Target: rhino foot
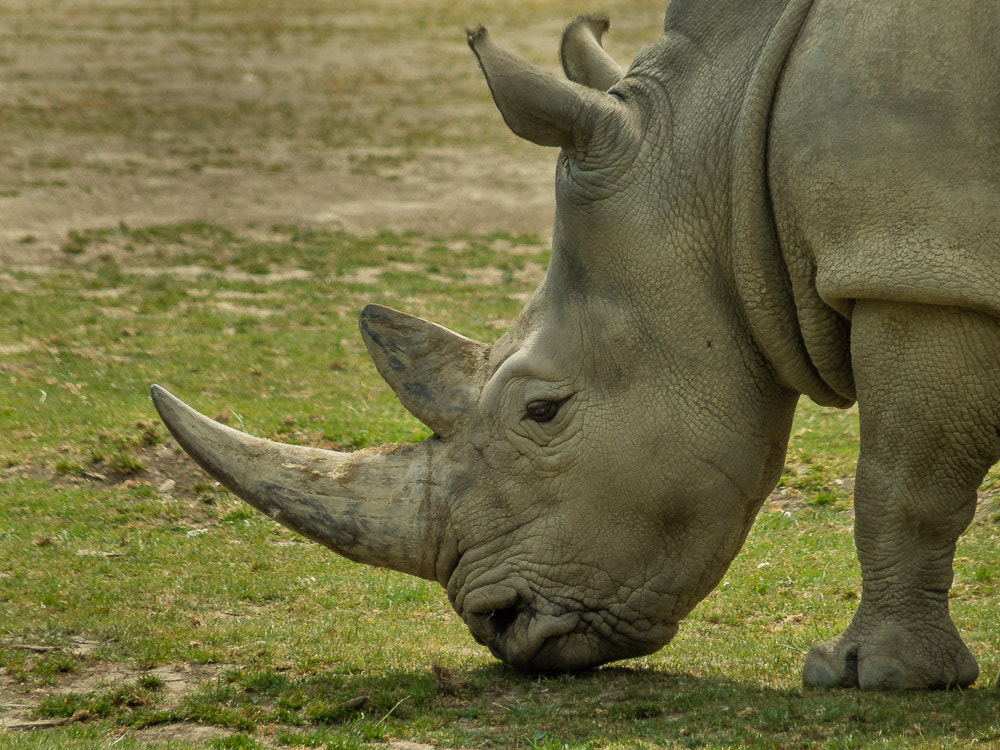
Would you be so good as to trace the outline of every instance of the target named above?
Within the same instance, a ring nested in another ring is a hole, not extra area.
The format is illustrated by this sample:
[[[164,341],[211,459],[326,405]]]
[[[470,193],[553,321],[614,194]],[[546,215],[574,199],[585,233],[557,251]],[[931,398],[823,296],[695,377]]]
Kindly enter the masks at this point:
[[[813,647],[806,658],[802,680],[806,686],[822,688],[840,688],[859,687],[864,690],[939,689],[970,686],[978,677],[979,668],[975,658],[950,623],[948,628],[919,625],[882,624],[873,628],[858,628],[853,625],[838,638]]]

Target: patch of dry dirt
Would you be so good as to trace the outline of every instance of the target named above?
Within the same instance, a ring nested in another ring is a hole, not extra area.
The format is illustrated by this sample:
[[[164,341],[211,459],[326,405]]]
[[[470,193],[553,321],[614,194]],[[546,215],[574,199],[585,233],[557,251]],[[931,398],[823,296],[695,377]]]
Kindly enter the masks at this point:
[[[94,718],[85,711],[76,712],[71,718],[41,719],[34,716],[33,711],[46,697],[72,693],[83,694],[132,684],[142,677],[155,677],[162,681],[162,687],[157,690],[158,706],[167,711],[177,708],[186,696],[214,680],[233,665],[219,664],[202,665],[178,664],[144,670],[119,663],[83,664],[70,673],[57,675],[52,686],[28,688],[0,671],[0,736],[6,732],[36,732],[70,723],[88,721]],[[171,742],[202,744],[214,739],[231,736],[234,732],[220,727],[187,722],[172,722],[139,729],[117,729],[117,738],[127,737],[140,743]],[[392,740],[385,744],[372,746],[395,750],[433,750],[433,746],[405,740]],[[278,747],[269,739],[276,727],[263,727],[257,740],[266,747]],[[73,652],[84,656],[92,644],[83,642]]]
[[[174,440],[163,444],[132,449],[131,455],[147,468],[123,474],[116,472],[102,463],[89,465],[79,474],[62,474],[55,472],[47,463],[22,464],[0,470],[0,479],[16,478],[43,480],[55,486],[79,485],[109,486],[146,484],[154,488],[160,495],[192,497],[198,495],[198,486],[208,484],[218,486],[217,482],[202,471],[192,459],[180,450]]]
[[[168,4],[110,0],[16,1],[5,3],[0,39],[0,108],[5,112],[0,147],[0,267],[58,262],[69,231],[128,223],[130,227],[198,220],[238,227],[283,223],[364,233],[387,229],[439,233],[508,231],[547,234],[552,226],[554,151],[519,142],[502,124],[464,38],[462,27],[488,21],[510,47],[555,70],[560,27],[582,10],[576,1],[457,0],[444,6],[431,0],[375,0],[344,10],[344,4],[299,0],[276,4],[262,0],[222,0]],[[663,10],[640,0],[612,0],[603,4],[616,18],[609,46],[626,62],[641,44],[657,37]]]
[[[158,677],[164,683],[158,692],[161,707],[167,711],[178,707],[185,696],[214,679],[231,665],[213,664],[186,664],[170,665],[147,670],[121,664],[102,662],[80,665],[71,672],[55,675],[52,685],[28,687],[0,671],[0,729],[17,730],[39,729],[68,722],[37,719],[31,714],[46,697],[67,694],[85,694],[104,689],[111,689],[133,683],[142,676]],[[78,639],[72,652],[79,656],[87,655],[95,644]],[[203,727],[205,731],[217,734],[229,734],[213,727]],[[191,730],[192,725],[170,725],[180,727],[181,735]],[[37,650],[45,647],[20,644],[26,650]],[[88,716],[80,716],[75,720],[87,720]],[[184,739],[176,735],[173,739]]]

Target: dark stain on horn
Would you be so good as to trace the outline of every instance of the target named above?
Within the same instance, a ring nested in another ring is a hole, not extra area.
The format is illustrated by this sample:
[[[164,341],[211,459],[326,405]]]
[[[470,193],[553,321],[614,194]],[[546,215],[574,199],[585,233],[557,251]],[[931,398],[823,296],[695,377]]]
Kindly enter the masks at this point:
[[[451,435],[474,404],[480,384],[476,378],[486,350],[484,346],[437,324],[379,305],[367,305],[360,314],[359,327],[366,346],[379,372],[396,394],[402,404],[417,418],[443,439]]]

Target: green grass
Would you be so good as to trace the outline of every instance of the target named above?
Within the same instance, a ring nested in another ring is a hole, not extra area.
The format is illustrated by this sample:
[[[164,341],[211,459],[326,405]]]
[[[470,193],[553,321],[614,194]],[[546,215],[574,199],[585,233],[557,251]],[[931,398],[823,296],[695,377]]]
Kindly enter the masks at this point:
[[[63,267],[14,271],[0,279],[5,324],[0,333],[0,434],[3,440],[0,491],[0,662],[10,694],[32,703],[36,720],[87,717],[48,729],[0,735],[0,747],[137,747],[142,731],[206,724],[223,732],[200,746],[357,748],[400,736],[442,746],[544,748],[760,747],[920,747],[1000,745],[1000,720],[992,678],[1000,667],[1000,638],[995,623],[1000,525],[995,509],[980,516],[959,545],[953,613],[984,668],[979,687],[946,693],[881,695],[803,690],[798,675],[809,644],[839,632],[857,604],[859,581],[851,534],[852,478],[857,446],[857,414],[800,405],[779,501],[766,504],[743,551],[717,590],[685,621],[676,640],[660,653],[577,676],[525,677],[505,669],[474,643],[435,584],[348,563],[276,525],[184,465],[148,401],[148,384],[156,381],[230,425],[275,439],[351,449],[384,442],[419,440],[428,432],[404,412],[376,375],[356,331],[356,313],[370,300],[411,310],[479,339],[492,340],[515,317],[548,258],[538,238],[502,235],[437,237],[387,233],[364,237],[286,227],[236,229],[198,224],[73,231]],[[168,668],[193,675],[179,694],[161,672]],[[177,477],[176,487],[160,490],[166,476]]]
[[[623,63],[659,30],[662,8],[645,0],[609,0],[596,9],[565,0],[498,0],[486,6],[426,1],[370,3],[350,10],[317,0],[279,4],[237,0],[11,3],[0,12],[0,50],[6,95],[0,144],[8,174],[0,196],[30,207],[41,197],[88,219],[65,231],[35,224],[9,239],[23,252],[43,252],[59,230],[56,265],[0,268],[0,697],[0,720],[29,704],[33,721],[71,722],[26,732],[0,731],[0,748],[279,747],[361,748],[399,737],[449,747],[551,748],[763,747],[1000,747],[1000,721],[992,679],[1000,667],[996,612],[1000,523],[995,470],[985,484],[987,508],[959,544],[953,614],[984,669],[977,688],[912,696],[802,690],[798,675],[808,646],[841,630],[858,602],[859,580],[850,531],[857,414],[800,405],[778,498],[765,506],[742,552],[717,590],[687,619],[675,641],[658,654],[576,676],[530,678],[510,672],[474,643],[436,585],[347,562],[277,526],[183,463],[149,404],[148,384],[158,381],[221,422],[278,440],[350,449],[426,436],[377,377],[357,333],[357,313],[367,301],[419,313],[477,339],[493,340],[517,314],[548,257],[537,238],[502,234],[442,236],[391,232],[357,236],[293,225],[268,227],[208,223],[92,226],[89,200],[110,188],[129,191],[123,205],[159,215],[164,187],[199,179],[237,187],[293,173],[295,180],[336,179],[337,170],[390,183],[412,171],[482,151],[538,158],[538,151],[511,136],[495,111],[461,29],[487,22],[500,42],[553,70],[561,25],[582,11],[607,10],[614,21],[607,48]]]

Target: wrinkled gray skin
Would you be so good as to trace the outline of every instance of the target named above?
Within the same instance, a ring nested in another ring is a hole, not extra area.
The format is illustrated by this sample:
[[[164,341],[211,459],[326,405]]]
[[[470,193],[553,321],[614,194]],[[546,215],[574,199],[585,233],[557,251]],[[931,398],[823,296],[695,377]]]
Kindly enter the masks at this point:
[[[379,370],[406,406],[436,433],[422,444],[347,455],[261,441],[213,423],[154,386],[154,402],[180,443],[215,476],[269,515],[353,559],[439,580],[475,638],[507,663],[524,670],[576,670],[657,650],[673,637],[679,621],[720,581],[781,471],[792,414],[799,392],[827,405],[860,404],[862,443],[855,500],[863,593],[856,616],[840,638],[812,649],[803,675],[807,685],[910,689],[971,684],[979,670],[947,613],[955,541],[973,517],[978,483],[1000,454],[1000,62],[1000,6],[978,0],[718,0],[673,0],[661,39],[640,51],[626,74],[599,45],[608,22],[584,17],[568,27],[561,49],[566,81],[495,47],[482,28],[468,35],[501,113],[516,135],[559,150],[552,260],[546,277],[508,334],[487,347],[429,323],[374,305],[362,312],[361,331]]]

